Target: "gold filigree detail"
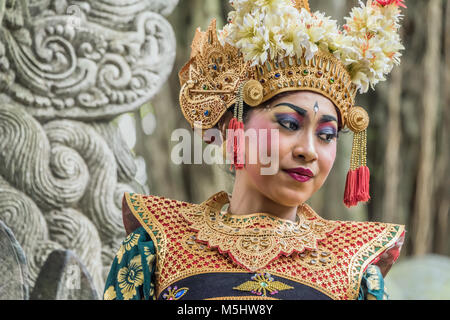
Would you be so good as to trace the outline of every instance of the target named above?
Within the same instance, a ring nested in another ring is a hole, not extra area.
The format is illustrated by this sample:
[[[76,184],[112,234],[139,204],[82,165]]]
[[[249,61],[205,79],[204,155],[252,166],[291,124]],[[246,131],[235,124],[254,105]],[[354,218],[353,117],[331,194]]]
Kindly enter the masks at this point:
[[[294,288],[279,281],[275,281],[273,277],[268,273],[259,273],[252,276],[251,281],[247,281],[239,286],[232,288],[240,291],[252,292],[251,293],[256,295],[265,297],[269,295],[274,295],[282,291],[289,290]]]
[[[260,105],[263,99],[263,88],[262,86],[258,81],[254,80],[250,80],[245,83],[245,84],[243,88],[243,98],[244,102],[248,104],[250,106],[255,107]]]
[[[236,99],[236,94],[242,82],[255,78],[254,69],[250,67],[250,63],[246,63],[238,49],[226,43],[223,47],[217,38],[216,21],[214,18],[206,32],[201,32],[198,28],[192,44],[192,58],[180,71],[179,76],[181,84],[180,98],[180,106],[183,114],[193,128],[196,123],[200,123],[203,129],[208,129],[214,126],[228,108],[234,104]]]
[[[307,0],[293,0],[295,8],[299,9],[304,8],[309,11],[310,11],[309,1]]]
[[[319,245],[318,250],[310,251],[312,250],[306,250],[302,253],[294,255],[294,259],[301,265],[306,267],[312,270],[323,270],[327,269],[336,264],[337,260],[336,255],[329,251],[321,250]]]
[[[325,238],[317,243],[317,248],[304,251],[300,254],[296,253],[289,256],[282,255],[270,262],[266,253],[267,266],[263,270],[275,276],[306,285],[319,291],[333,299],[357,299],[363,272],[376,258],[395,243],[404,231],[404,226],[366,222],[329,222],[321,218],[308,206],[304,206],[296,222],[287,221],[268,215],[263,219],[260,214],[241,216],[233,216],[219,212],[228,199],[227,192],[218,192],[200,205],[167,199],[161,197],[132,194],[126,195],[131,210],[151,236],[157,250],[157,269],[155,281],[155,294],[159,298],[165,289],[183,279],[203,274],[214,273],[247,273],[249,268],[244,268],[231,259],[229,253],[216,248],[210,248],[198,238],[199,231],[192,230],[192,225],[198,220],[208,221],[206,212],[217,212],[223,227],[211,231],[217,236],[211,236],[216,239],[224,236],[223,231],[233,227],[236,232],[249,232],[254,237],[252,229],[256,228],[270,230],[276,233],[280,240],[285,236],[279,234],[280,225],[298,225],[300,221],[319,224],[324,223],[323,227],[333,225],[338,227]],[[309,263],[317,254],[320,258],[322,252],[330,254],[326,263],[317,265]],[[233,241],[235,233],[229,233]],[[257,242],[263,246],[265,242]],[[289,226],[283,228],[289,231]]]
[[[220,252],[226,253],[238,264],[253,272],[262,269],[278,257],[282,255],[288,256],[295,252],[302,252],[307,249],[312,250],[317,250],[318,241],[325,239],[338,225],[334,222],[321,219],[317,216],[313,219],[305,219],[304,210],[310,216],[312,209],[306,205],[300,206],[297,216],[297,221],[293,222],[281,219],[269,214],[255,214],[244,216],[234,216],[222,213],[220,209],[229,202],[228,193],[219,193],[199,207],[195,213],[191,214],[186,212],[183,217],[191,224],[190,228],[197,232],[197,240],[208,244],[209,247],[218,248]]]
[[[205,253],[206,250],[208,250],[207,246],[203,244],[196,241],[197,237],[193,234],[186,233],[181,240],[181,244],[183,248],[187,250],[189,252],[199,254]]]
[[[348,273],[351,283],[355,284],[349,291],[349,296],[354,300],[358,295],[364,271],[372,262],[378,256],[387,249],[391,247],[400,237],[405,231],[405,227],[402,225],[384,224],[386,227],[379,235],[372,240],[362,245],[356,254],[352,256],[349,264]]]
[[[343,63],[331,53],[319,50],[310,61],[303,56],[295,57],[287,57],[281,60],[267,61],[264,65],[252,67],[249,62],[245,62],[242,53],[236,48],[226,43],[222,45],[218,39],[215,20],[213,20],[206,32],[197,31],[192,44],[192,59],[180,70],[179,77],[181,85],[180,97],[180,104],[183,114],[193,128],[196,125],[204,130],[212,128],[219,120],[229,107],[236,103],[238,89],[240,85],[248,81],[253,84],[247,93],[245,101],[252,106],[256,106],[267,101],[279,93],[291,91],[311,91],[319,93],[330,99],[340,109],[341,125],[345,126],[348,111],[353,107],[357,91],[356,85],[352,82],[351,77]],[[307,1],[300,1],[300,5],[309,9]]]
[[[144,228],[148,234],[151,238],[155,246],[157,252],[158,258],[156,261],[156,269],[155,273],[157,277],[164,263],[167,249],[166,243],[167,241],[163,226],[159,222],[154,216],[147,208],[146,201],[141,194],[131,193],[124,193],[127,204],[134,216]]]
[[[369,125],[369,120],[370,122],[369,116],[366,110],[365,110],[361,107],[354,107],[349,110],[347,118],[347,125],[349,129],[355,133],[359,133],[367,129]]]

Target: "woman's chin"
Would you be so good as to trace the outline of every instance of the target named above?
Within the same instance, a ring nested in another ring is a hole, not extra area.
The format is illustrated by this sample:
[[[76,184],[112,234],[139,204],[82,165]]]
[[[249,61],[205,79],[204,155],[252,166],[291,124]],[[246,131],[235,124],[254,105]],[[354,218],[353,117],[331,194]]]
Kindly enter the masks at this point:
[[[272,200],[278,203],[283,206],[288,207],[293,207],[298,206],[304,203],[311,197],[311,193],[306,190],[301,190],[284,187],[277,189],[274,193]]]

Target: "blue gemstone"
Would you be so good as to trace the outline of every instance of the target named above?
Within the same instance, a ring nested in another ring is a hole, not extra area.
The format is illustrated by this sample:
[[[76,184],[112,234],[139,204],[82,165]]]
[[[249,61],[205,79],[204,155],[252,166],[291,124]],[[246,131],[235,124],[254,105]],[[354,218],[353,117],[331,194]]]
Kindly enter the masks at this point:
[[[209,110],[206,110],[204,113],[205,116],[209,116]]]
[[[175,299],[177,299],[181,297],[186,291],[186,289],[182,289],[175,294]]]
[[[214,70],[217,70],[217,65],[214,64],[213,67]]]
[[[278,78],[282,75],[279,73],[278,73],[274,75],[276,76],[274,77]]]

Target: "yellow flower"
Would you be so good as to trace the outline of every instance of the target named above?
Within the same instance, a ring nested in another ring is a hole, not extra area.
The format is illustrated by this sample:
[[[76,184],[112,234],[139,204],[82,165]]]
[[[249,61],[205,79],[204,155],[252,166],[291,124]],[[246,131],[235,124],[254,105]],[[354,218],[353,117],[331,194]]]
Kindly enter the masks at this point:
[[[105,291],[104,296],[104,300],[115,300],[117,296],[116,297],[116,293],[113,286],[111,286]]]
[[[116,255],[117,257],[118,263],[120,264],[122,260],[123,256],[125,252],[125,249],[123,245],[121,245]]]
[[[144,278],[142,266],[141,259],[140,255],[136,255],[130,262],[127,267],[121,268],[118,273],[117,280],[121,289],[121,292],[125,300],[129,300],[133,298],[136,294],[136,289],[143,284]]]
[[[140,234],[135,234],[131,233],[124,241],[123,244],[125,247],[127,251],[128,251],[137,244],[140,237]]]
[[[155,289],[154,291],[154,286],[153,282],[150,283],[150,287],[149,296],[150,296],[152,300],[156,300]]]

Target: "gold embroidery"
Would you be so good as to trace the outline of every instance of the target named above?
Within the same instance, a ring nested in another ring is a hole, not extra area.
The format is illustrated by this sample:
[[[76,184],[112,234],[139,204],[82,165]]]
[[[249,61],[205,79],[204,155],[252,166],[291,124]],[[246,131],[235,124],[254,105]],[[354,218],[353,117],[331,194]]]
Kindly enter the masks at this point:
[[[140,238],[140,234],[134,234],[132,233],[124,240],[123,245],[124,245],[126,250],[128,251],[133,247],[138,244],[139,238]]]
[[[363,269],[385,250],[395,243],[404,231],[404,226],[366,222],[332,222],[336,227],[333,232],[328,233],[326,238],[317,243],[317,249],[304,251],[302,256],[295,254],[288,256],[282,254],[263,269],[273,275],[306,285],[319,291],[333,299],[357,299]],[[226,193],[219,192],[200,205],[153,196],[147,196],[135,194],[126,194],[128,203],[133,213],[151,236],[157,250],[156,264],[157,266],[155,286],[156,297],[160,297],[166,288],[183,279],[193,276],[210,273],[247,273],[248,269],[243,268],[232,261],[229,254],[208,246],[197,238],[198,231],[192,231],[189,222],[205,215],[206,206],[212,211],[220,211]],[[259,222],[269,221],[271,217],[262,220],[258,214],[241,217],[230,216],[230,221],[223,224],[232,227],[236,222],[240,224],[242,229],[252,230],[252,228],[269,229],[272,225],[258,225]],[[306,205],[301,215],[308,222],[320,222],[325,221],[325,225],[330,225]],[[320,266],[310,263],[316,252],[320,258],[322,253],[331,253],[323,262],[319,261]],[[284,225],[282,219],[279,225]],[[213,233],[220,233],[220,229]]]
[[[136,255],[129,263],[127,267],[124,267],[120,269],[117,276],[117,280],[121,289],[121,292],[125,300],[129,300],[133,298],[136,294],[136,289],[143,284],[144,278],[141,260],[141,255]]]
[[[202,255],[209,252],[210,253],[215,250],[209,248],[204,244],[200,243],[196,241],[197,239],[196,235],[189,232],[184,235],[181,241],[181,244],[184,249],[189,252],[194,254],[198,254]]]
[[[238,286],[233,288],[233,289],[241,291],[245,291],[250,292],[257,295],[266,297],[268,292],[270,295],[274,295],[281,291],[292,289],[294,288],[279,281],[274,281],[273,277],[268,273],[258,273],[251,277],[252,281],[248,281]]]
[[[295,59],[288,57],[273,60],[269,59],[264,65],[252,67],[250,63],[243,58],[242,52],[227,42],[223,47],[217,37],[216,22],[213,18],[206,32],[197,30],[192,45],[191,59],[179,72],[181,87],[179,98],[182,113],[193,128],[197,124],[203,131],[212,128],[229,108],[237,102],[236,95],[240,85],[249,80],[258,80],[262,87],[263,103],[280,93],[299,90],[316,92],[330,99],[340,111],[342,123],[345,123],[347,112],[354,104],[358,87],[352,82],[350,74],[343,63],[327,50],[318,50],[311,61],[302,54]],[[254,104],[250,101],[245,100],[249,104]]]
[[[155,274],[157,278],[157,283],[163,265],[164,265],[167,248],[167,239],[163,227],[149,210],[146,203],[146,199],[144,199],[142,195],[134,193],[124,193],[127,204],[134,216],[144,228],[154,243],[157,253],[158,259],[156,259],[156,269]],[[160,209],[159,205],[155,205],[154,211],[158,213]],[[157,201],[160,198],[155,197]]]
[[[195,210],[187,210],[182,212],[184,217],[191,225],[191,229],[197,231],[197,239],[208,244],[209,247],[217,248],[222,252],[226,252],[235,262],[253,272],[264,268],[272,261],[281,255],[288,256],[295,252],[302,252],[306,249],[317,250],[317,243],[327,237],[337,226],[336,222],[320,219],[308,205],[300,206],[296,222],[287,221],[268,214],[255,214],[244,216],[232,216],[221,212],[221,208],[229,202],[228,193],[222,192],[209,199]],[[316,216],[307,220],[306,216]]]
[[[152,300],[156,300],[155,290],[155,286],[154,286],[153,282],[154,281],[150,282],[150,288],[149,295]]]
[[[310,250],[306,250],[302,253],[292,255],[294,259],[301,265],[313,270],[324,270],[336,264],[337,260],[336,259],[336,255],[328,251],[320,250],[320,246],[317,250],[312,251]]]
[[[371,240],[364,243],[355,254],[351,257],[349,269],[349,273],[350,283],[356,284],[352,287],[351,287],[348,294],[351,299],[355,299],[358,296],[363,273],[367,266],[371,264],[374,259],[387,249],[397,242],[400,237],[405,231],[405,227],[401,225],[386,224],[376,223],[372,223],[373,226],[380,227],[384,226],[384,230],[378,233],[378,235]]]
[[[125,249],[123,245],[121,245],[116,255],[117,257],[118,263],[120,264],[122,260],[123,256],[125,252]]]
[[[104,296],[104,300],[115,300],[117,296],[113,286],[111,286],[105,291]]]

